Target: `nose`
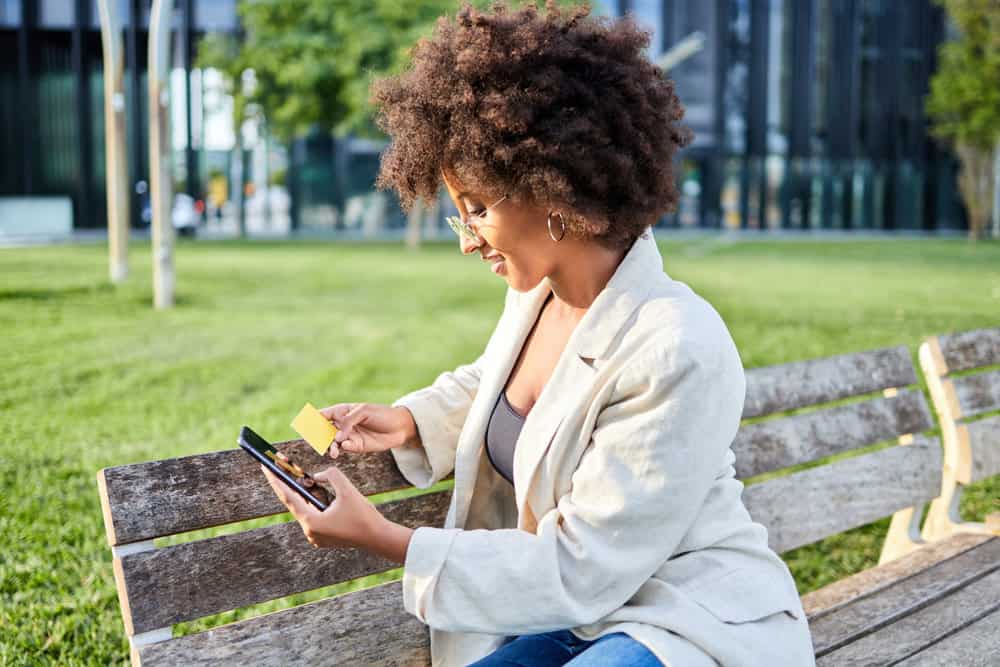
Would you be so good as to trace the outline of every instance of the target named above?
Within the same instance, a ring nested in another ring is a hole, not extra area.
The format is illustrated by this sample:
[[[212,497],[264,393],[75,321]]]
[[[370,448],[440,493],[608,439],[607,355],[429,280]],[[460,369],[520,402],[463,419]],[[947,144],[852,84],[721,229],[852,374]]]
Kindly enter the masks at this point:
[[[462,253],[467,255],[479,249],[482,245],[484,241],[481,235],[479,235],[477,229],[476,241],[473,240],[464,235],[460,235],[460,248]]]

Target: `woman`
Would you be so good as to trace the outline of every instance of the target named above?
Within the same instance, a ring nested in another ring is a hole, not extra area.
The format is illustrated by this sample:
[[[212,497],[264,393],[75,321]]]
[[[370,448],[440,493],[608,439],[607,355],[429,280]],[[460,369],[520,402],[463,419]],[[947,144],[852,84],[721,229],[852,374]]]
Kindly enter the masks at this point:
[[[740,424],[746,383],[738,350],[717,311],[682,282],[670,279],[648,227],[678,203],[671,160],[690,135],[677,124],[683,113],[670,81],[644,55],[650,36],[629,20],[590,19],[586,6],[563,14],[549,1],[544,17],[532,5],[514,12],[497,3],[488,14],[464,6],[454,23],[440,18],[434,36],[416,44],[412,69],[374,84],[379,125],[395,139],[383,157],[377,185],[397,188],[407,210],[419,195],[431,200],[443,180],[462,218],[454,222],[464,254],[477,253],[508,285],[504,311],[482,355],[387,406],[368,403],[337,404],[323,411],[340,429],[330,456],[389,450],[405,478],[425,489],[454,471],[455,484],[445,526],[410,529],[385,519],[335,467],[317,476],[333,484],[338,499],[322,514],[267,476],[314,545],[363,547],[403,564],[403,606],[429,626],[433,665],[814,665],[810,633],[793,580],[785,564],[767,545],[766,528],[752,521],[741,501],[742,483],[734,478],[732,441]]]

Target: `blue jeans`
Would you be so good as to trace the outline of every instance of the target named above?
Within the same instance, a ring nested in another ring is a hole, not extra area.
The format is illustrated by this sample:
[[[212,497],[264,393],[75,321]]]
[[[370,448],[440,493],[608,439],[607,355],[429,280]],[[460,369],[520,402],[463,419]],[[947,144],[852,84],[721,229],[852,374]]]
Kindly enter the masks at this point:
[[[661,662],[643,645],[625,633],[619,632],[608,634],[591,641],[579,639],[568,630],[558,630],[545,633],[516,636],[487,656],[473,663],[468,667],[545,667],[565,665],[569,667],[663,667]]]

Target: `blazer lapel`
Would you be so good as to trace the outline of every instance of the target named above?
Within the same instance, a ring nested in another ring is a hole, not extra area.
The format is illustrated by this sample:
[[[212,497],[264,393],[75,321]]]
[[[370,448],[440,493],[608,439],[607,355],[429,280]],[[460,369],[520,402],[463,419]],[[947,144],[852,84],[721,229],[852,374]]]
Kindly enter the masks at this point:
[[[636,240],[605,287],[575,327],[548,381],[526,418],[515,446],[513,466],[518,515],[523,517],[525,505],[538,466],[566,415],[587,389],[595,374],[593,360],[606,358],[613,341],[625,328],[631,317],[655,282],[656,275],[664,276],[662,257],[650,232]],[[505,384],[527,337],[551,289],[550,281],[545,277],[538,286],[521,297],[521,307],[508,335],[489,365],[485,367],[479,388],[468,417],[466,439],[459,443],[455,469],[456,527],[464,525],[485,444],[485,433],[491,411],[499,392]]]
[[[504,343],[488,365],[484,366],[482,378],[466,422],[466,429],[461,433],[456,456],[454,496],[456,504],[455,526],[464,527],[471,494],[474,488],[479,467],[479,461],[485,447],[485,436],[492,408],[500,390],[504,386],[528,335],[546,298],[551,290],[548,279],[544,278],[539,285],[521,297],[521,305],[508,334],[502,339]]]

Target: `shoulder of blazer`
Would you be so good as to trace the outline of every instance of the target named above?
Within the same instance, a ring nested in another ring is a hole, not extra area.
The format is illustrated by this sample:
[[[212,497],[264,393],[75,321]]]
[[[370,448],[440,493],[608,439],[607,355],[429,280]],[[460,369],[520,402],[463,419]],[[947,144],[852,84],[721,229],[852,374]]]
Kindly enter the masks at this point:
[[[713,305],[683,282],[671,279],[653,287],[647,294],[631,327],[637,339],[631,348],[636,354],[649,355],[668,357],[692,356],[712,367],[726,361],[734,361],[739,358],[735,343],[721,315]]]

